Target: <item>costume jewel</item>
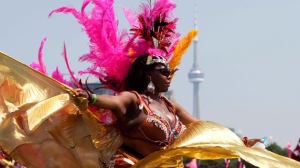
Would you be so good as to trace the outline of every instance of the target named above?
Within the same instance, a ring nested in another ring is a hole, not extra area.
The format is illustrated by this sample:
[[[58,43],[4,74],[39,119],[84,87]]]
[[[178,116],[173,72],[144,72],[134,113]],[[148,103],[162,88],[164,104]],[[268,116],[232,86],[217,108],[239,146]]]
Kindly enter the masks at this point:
[[[147,59],[146,65],[149,65],[155,63],[160,63],[166,65],[167,68],[169,68],[169,66],[167,60],[161,56],[149,55]]]
[[[140,103],[138,107],[140,111],[141,110],[142,110],[144,106],[142,103],[141,104]]]

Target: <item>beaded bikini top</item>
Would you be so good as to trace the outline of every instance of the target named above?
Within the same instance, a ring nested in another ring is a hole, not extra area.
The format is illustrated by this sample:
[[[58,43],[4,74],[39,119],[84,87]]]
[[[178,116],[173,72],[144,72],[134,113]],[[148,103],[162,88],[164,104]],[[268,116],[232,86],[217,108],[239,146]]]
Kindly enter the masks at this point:
[[[161,95],[161,99],[166,105],[169,110],[169,112],[174,114],[175,118],[175,120],[171,123],[168,122],[165,118],[154,111],[153,111],[145,100],[142,96],[136,93],[135,93],[139,99],[138,102],[140,108],[144,108],[146,113],[147,113],[147,117],[142,123],[137,126],[138,131],[134,133],[136,134],[134,135],[140,134],[142,134],[137,136],[143,140],[149,141],[159,145],[160,146],[169,146],[171,142],[173,142],[186,128],[186,126],[180,122],[178,117],[175,113],[175,110],[173,105],[166,97],[162,96]]]

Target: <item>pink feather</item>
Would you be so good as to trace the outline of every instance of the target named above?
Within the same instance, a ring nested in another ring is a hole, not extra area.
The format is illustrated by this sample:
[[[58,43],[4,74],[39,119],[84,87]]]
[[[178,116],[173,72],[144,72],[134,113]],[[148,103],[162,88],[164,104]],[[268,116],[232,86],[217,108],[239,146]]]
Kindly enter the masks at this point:
[[[123,82],[132,63],[132,60],[128,57],[136,57],[148,53],[157,53],[167,58],[171,57],[171,53],[174,49],[175,43],[167,48],[168,53],[164,53],[163,51],[152,48],[148,44],[144,39],[136,35],[131,35],[126,31],[118,32],[118,22],[115,17],[114,5],[114,0],[84,0],[80,11],[78,11],[72,7],[62,7],[52,11],[49,15],[49,17],[56,13],[61,13],[72,14],[84,28],[83,30],[87,33],[90,41],[90,52],[83,55],[79,58],[79,61],[90,62],[91,66],[83,70],[79,71],[79,74],[90,74],[100,79],[103,84],[116,91],[124,91]],[[141,4],[141,15],[145,18],[149,18],[147,25],[150,29],[154,20],[163,13],[165,13],[168,20],[172,21],[172,13],[176,5],[170,0],[157,0],[152,9],[150,4]],[[130,23],[131,27],[137,26],[137,27],[141,26],[138,21],[138,14],[128,10],[124,9],[125,14]],[[178,40],[179,34],[175,34],[166,40],[171,40],[176,43]],[[175,31],[177,19],[176,19],[167,27]],[[84,11],[89,4],[93,4],[93,7],[88,14]]]
[[[42,52],[47,38],[44,38],[41,43],[39,48],[38,55],[38,63],[34,63],[30,64],[31,67],[46,75],[48,75],[46,71],[46,66],[43,61],[42,56],[43,58],[43,52]],[[55,71],[52,74],[52,78],[56,79],[56,80],[69,86],[72,86],[72,83],[64,79],[62,74],[59,72],[58,67],[57,67]]]
[[[52,76],[53,79],[57,79],[56,80],[69,86],[72,87],[72,83],[71,82],[64,79],[62,74],[58,69],[58,68],[57,66],[55,71],[53,71]]]
[[[48,75],[46,71],[46,67],[42,59],[43,54],[42,50],[43,51],[44,44],[47,38],[44,38],[41,43],[39,48],[38,55],[38,63],[33,62],[30,64],[30,68],[31,67],[36,70],[46,75]]]
[[[81,86],[78,82],[76,78],[73,73],[73,72],[70,68],[67,56],[66,47],[65,43],[64,42],[63,53],[64,54],[62,54],[64,58],[67,68],[71,77],[73,81],[77,87],[81,87]],[[58,75],[59,77],[61,76],[59,75]],[[58,69],[57,70],[58,72]]]

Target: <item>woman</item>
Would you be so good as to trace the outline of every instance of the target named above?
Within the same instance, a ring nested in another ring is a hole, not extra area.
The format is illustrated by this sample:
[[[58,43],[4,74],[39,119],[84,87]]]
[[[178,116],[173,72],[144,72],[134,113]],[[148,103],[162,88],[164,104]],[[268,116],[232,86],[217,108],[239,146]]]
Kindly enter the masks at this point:
[[[185,125],[196,121],[198,120],[192,116],[181,107],[165,98],[162,94],[163,92],[167,92],[170,85],[171,77],[171,72],[166,64],[166,60],[152,56],[145,55],[136,59],[129,71],[126,81],[128,89],[115,96],[107,95],[98,95],[93,105],[102,108],[111,110],[116,117],[121,126],[124,136],[124,144],[141,154],[144,157],[157,150],[168,147],[173,140],[186,128]],[[77,89],[77,96],[83,96],[89,99],[89,102],[93,102],[93,95],[87,91]],[[147,65],[148,58],[155,60],[164,60],[158,63],[154,62]],[[141,145],[145,145],[143,149],[138,149]]]
[[[108,109],[115,115],[123,135],[123,142],[122,149],[124,149],[128,152],[135,155],[134,157],[141,159],[156,151],[162,150],[168,148],[176,138],[180,136],[182,132],[186,129],[186,125],[190,124],[199,120],[192,116],[179,105],[169,100],[163,96],[163,93],[168,91],[170,85],[172,73],[169,68],[167,61],[163,57],[153,56],[147,54],[136,58],[128,72],[128,76],[125,80],[127,90],[113,96],[111,95],[95,95],[86,90],[76,89],[76,96],[81,96],[87,98],[91,106],[95,106],[99,108]],[[261,142],[261,139],[252,139],[245,142],[247,146],[251,146],[257,142]]]

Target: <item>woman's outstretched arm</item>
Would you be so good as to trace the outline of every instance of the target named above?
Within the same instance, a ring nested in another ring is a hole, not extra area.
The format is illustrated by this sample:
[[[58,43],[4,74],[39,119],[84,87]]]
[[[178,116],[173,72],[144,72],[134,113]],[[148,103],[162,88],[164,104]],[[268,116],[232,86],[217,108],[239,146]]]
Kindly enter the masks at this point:
[[[121,92],[117,95],[112,95],[104,94],[100,95],[92,94],[85,90],[79,89],[80,88],[76,89],[75,89],[77,98],[78,97],[83,97],[87,98],[90,104],[99,108],[108,109],[112,111],[116,116],[118,118],[123,117],[126,113],[128,108],[131,107],[138,106],[137,103],[137,97],[132,93],[127,91]]]

